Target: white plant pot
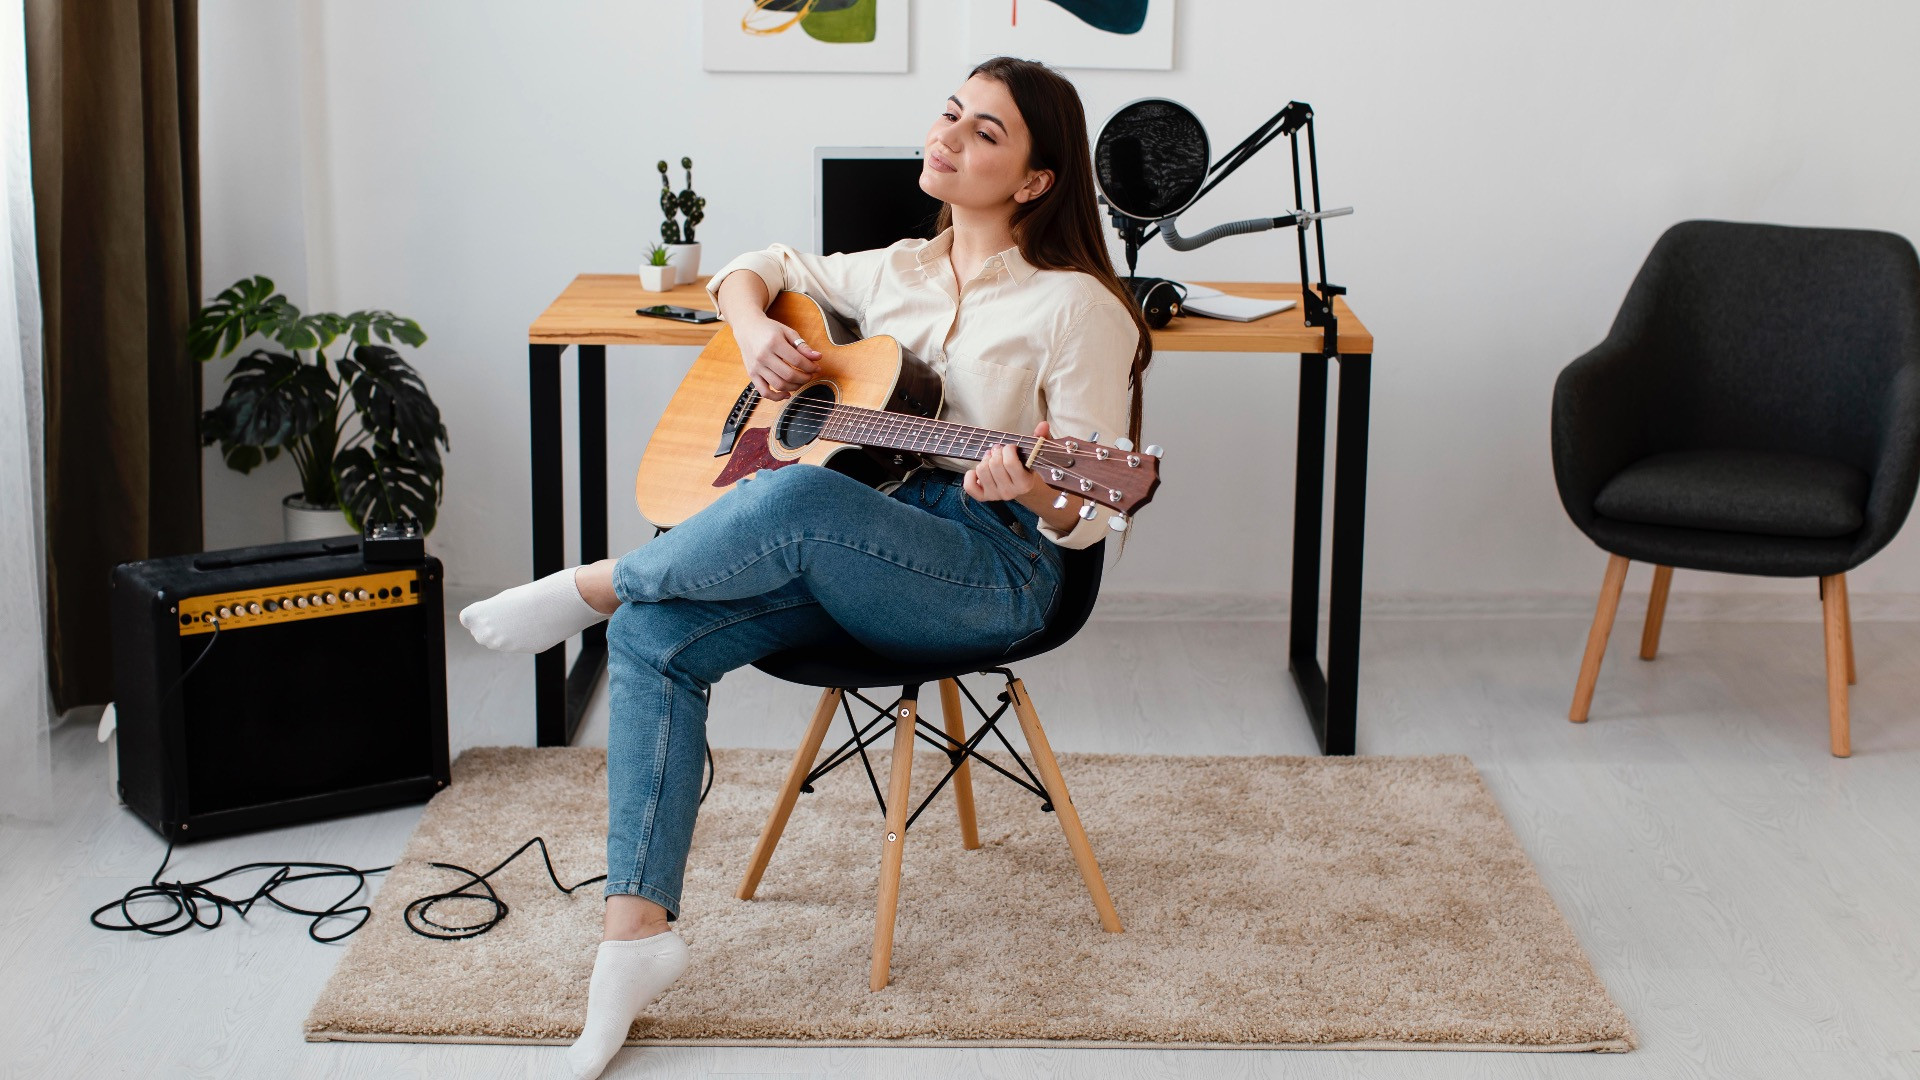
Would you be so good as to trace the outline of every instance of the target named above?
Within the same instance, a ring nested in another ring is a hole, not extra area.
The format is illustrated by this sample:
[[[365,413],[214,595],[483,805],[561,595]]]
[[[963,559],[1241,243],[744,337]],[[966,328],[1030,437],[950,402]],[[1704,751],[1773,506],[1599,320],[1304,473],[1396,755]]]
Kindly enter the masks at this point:
[[[290,542],[353,535],[354,531],[340,507],[315,507],[305,502],[299,493],[287,495],[282,501],[285,539]]]
[[[701,245],[698,243],[666,244],[669,251],[669,263],[677,269],[676,280],[682,284],[691,284],[697,280]]]
[[[665,292],[673,289],[678,280],[677,268],[670,263],[661,267],[643,263],[639,269],[639,275],[643,290],[651,292]]]

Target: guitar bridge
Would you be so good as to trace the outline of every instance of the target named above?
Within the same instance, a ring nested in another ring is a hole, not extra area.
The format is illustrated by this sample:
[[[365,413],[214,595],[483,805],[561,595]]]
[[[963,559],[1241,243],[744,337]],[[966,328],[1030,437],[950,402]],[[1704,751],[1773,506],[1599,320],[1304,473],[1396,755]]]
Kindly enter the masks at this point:
[[[729,413],[722,430],[718,447],[713,456],[724,457],[731,453],[736,444],[741,428],[752,413],[760,398],[757,388],[749,383],[739,396]]]

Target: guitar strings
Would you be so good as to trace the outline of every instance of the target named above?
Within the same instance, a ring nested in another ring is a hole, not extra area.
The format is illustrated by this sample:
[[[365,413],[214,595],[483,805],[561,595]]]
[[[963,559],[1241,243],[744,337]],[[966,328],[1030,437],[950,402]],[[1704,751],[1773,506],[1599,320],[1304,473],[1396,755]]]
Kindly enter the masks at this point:
[[[844,410],[853,415],[880,418],[881,426],[873,433],[883,435],[911,435],[916,433],[912,425],[916,421],[929,422],[986,435],[1005,435],[1024,451],[1031,450],[1035,438],[927,418],[843,405],[839,403],[820,403],[797,401],[788,407],[789,411],[801,410],[823,419],[821,437],[842,442],[825,433],[826,424],[824,420],[836,412]],[[1063,476],[1105,489],[1109,486],[1091,478],[1048,456],[1056,452],[1066,455],[1069,462],[1074,455],[1089,456],[1085,451],[1068,449],[1062,440],[1044,440],[1039,451],[1031,456],[1032,466],[1061,470]],[[985,447],[955,445],[947,448],[984,454]],[[924,448],[919,451],[941,455],[940,449]],[[968,455],[956,453],[943,455],[963,457]],[[961,435],[961,439],[975,438],[979,436]],[[859,440],[853,440],[852,445],[863,445]],[[1010,445],[996,442],[989,445]],[[1087,490],[1076,494],[1087,495]]]
[[[800,412],[825,422],[837,413],[846,413],[850,423],[878,422],[880,434],[916,434],[915,423],[930,424],[957,430],[955,435],[939,435],[936,428],[918,429],[936,437],[975,438],[985,435],[1003,435],[1007,442],[997,442],[990,445],[1015,445],[1031,451],[1036,437],[1005,432],[947,421],[879,410],[869,410],[840,403],[822,403],[803,400],[785,406],[784,413]]]
[[[836,413],[845,412],[852,423],[879,418],[877,434],[917,434],[922,432],[941,438],[971,439],[993,435],[1005,436],[1008,441],[990,443],[986,445],[1015,445],[1026,451],[1032,451],[1037,437],[1004,432],[947,421],[879,410],[870,410],[837,402],[829,403],[812,402],[802,399],[789,404],[784,411],[789,414],[797,411],[822,421],[822,427]],[[1051,453],[1056,445],[1061,453],[1086,455],[1088,451],[1068,449],[1062,439],[1040,440],[1040,453]],[[957,435],[941,435],[934,429],[914,429],[916,423],[933,424],[963,432]],[[955,446],[959,449],[984,451],[984,447]]]
[[[909,430],[906,425],[912,421],[927,421],[931,419],[876,410],[867,410],[838,403],[817,403],[798,401],[787,407],[789,411],[805,408],[817,415],[831,415],[834,411],[844,409],[873,417],[902,417],[899,421],[884,418],[880,423],[896,425],[892,428],[881,428],[876,434],[899,434]],[[1050,470],[1058,469],[1064,477],[1092,485],[1096,489],[1111,489],[1109,485],[1085,476],[1060,462],[1044,456],[1056,451],[1048,450],[1047,445],[1060,446],[1059,452],[1067,455],[1069,462],[1074,455],[1089,456],[1084,450],[1076,451],[1067,449],[1061,440],[1043,440],[1041,449],[1032,456],[1032,467],[1036,470],[1042,466]],[[1017,441],[1011,444],[1030,451],[1034,436],[1022,436],[945,421],[932,420],[931,422],[959,428],[966,428],[986,434],[1003,434],[1018,440],[1026,440],[1026,446]],[[1107,505],[1092,496],[1091,489],[1073,493],[1096,505]],[[964,454],[941,454],[938,450],[928,449],[920,452],[944,456],[964,457]],[[823,433],[815,437],[827,438],[831,441],[841,441]],[[971,447],[952,447],[952,449],[976,449]],[[864,445],[858,441],[848,445]]]

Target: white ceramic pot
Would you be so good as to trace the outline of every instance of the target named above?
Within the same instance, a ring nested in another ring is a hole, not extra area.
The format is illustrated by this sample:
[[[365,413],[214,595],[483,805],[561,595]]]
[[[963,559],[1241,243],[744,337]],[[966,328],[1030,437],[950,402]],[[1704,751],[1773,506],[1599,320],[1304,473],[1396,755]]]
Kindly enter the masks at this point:
[[[299,493],[287,495],[283,500],[283,524],[286,541],[313,540],[355,534],[340,507],[316,507],[306,502]]]
[[[661,266],[643,263],[639,269],[639,275],[643,290],[651,292],[664,292],[673,289],[678,281],[677,268],[671,263]]]
[[[690,284],[697,280],[701,245],[697,243],[667,244],[669,252],[669,263],[677,269],[676,280],[682,284]]]

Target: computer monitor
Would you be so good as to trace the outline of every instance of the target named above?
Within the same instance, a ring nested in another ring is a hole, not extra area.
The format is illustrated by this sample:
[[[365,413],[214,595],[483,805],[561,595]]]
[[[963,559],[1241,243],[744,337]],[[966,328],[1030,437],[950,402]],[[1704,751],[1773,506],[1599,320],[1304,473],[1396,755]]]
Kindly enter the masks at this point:
[[[815,251],[822,255],[887,247],[904,238],[932,238],[941,202],[929,196],[917,185],[923,162],[922,147],[815,147]]]

